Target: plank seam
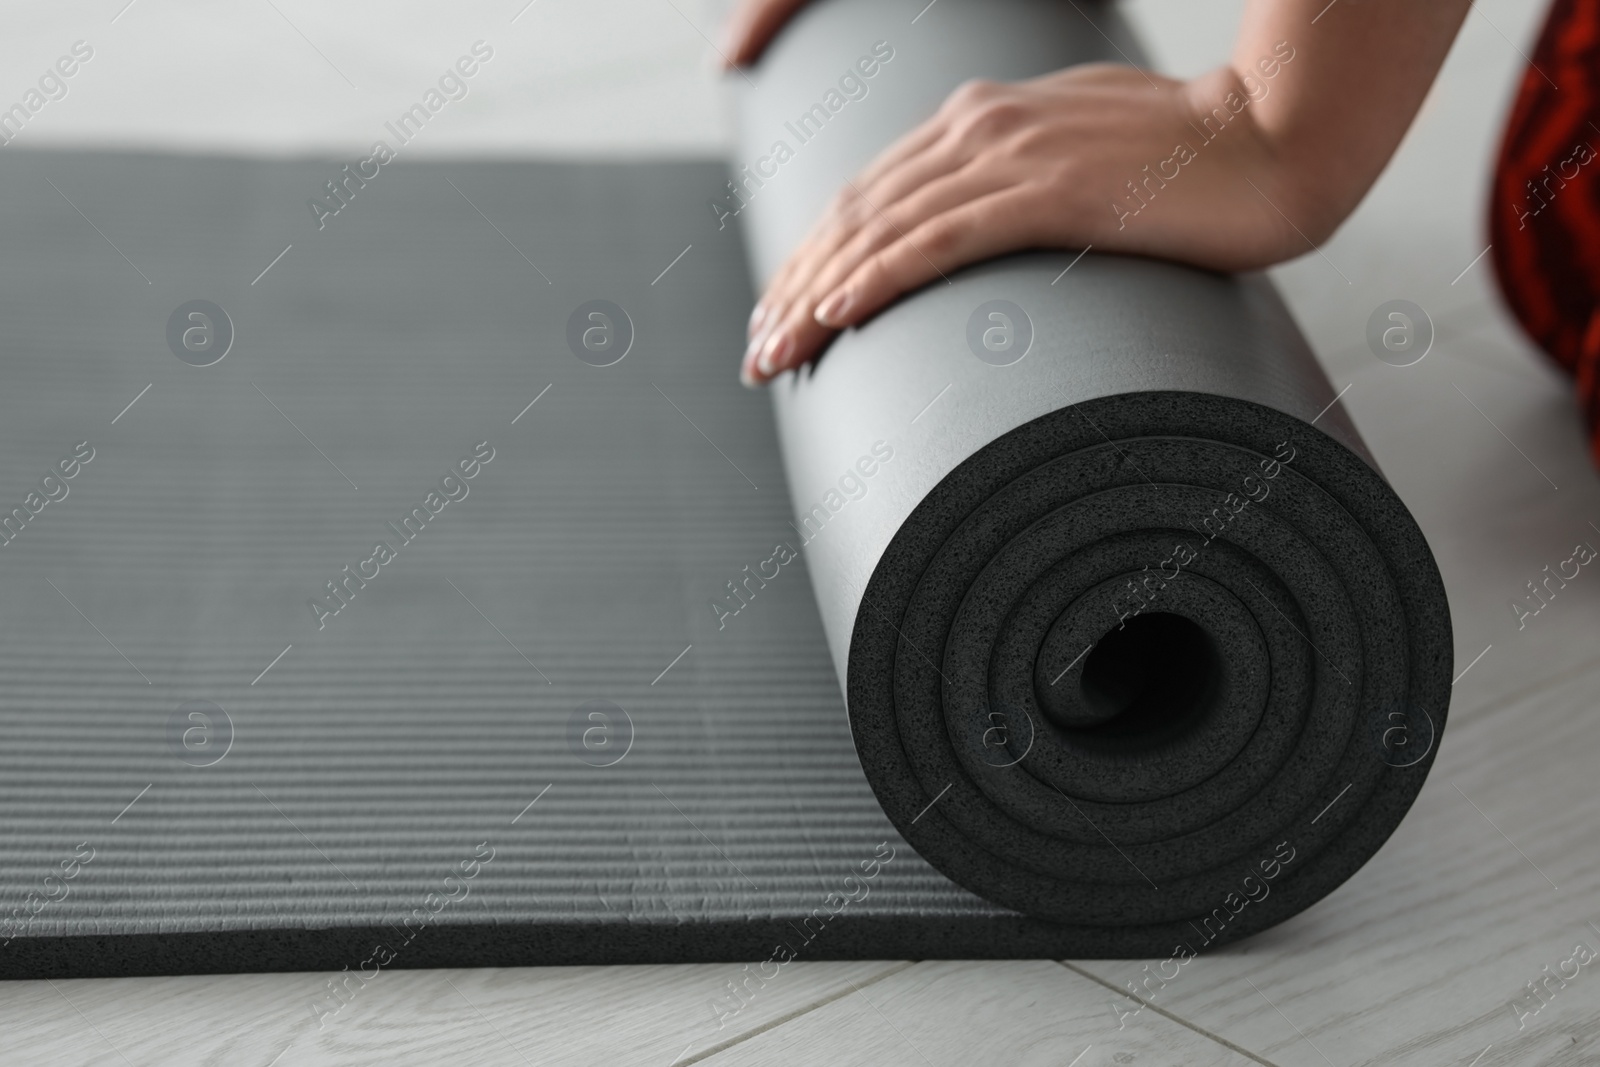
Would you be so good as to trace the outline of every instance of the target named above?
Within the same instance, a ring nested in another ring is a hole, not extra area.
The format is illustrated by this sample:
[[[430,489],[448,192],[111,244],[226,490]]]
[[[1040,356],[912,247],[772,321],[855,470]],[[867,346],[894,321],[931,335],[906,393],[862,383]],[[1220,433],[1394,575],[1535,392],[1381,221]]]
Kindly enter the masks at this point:
[[[1125,989],[1116,986],[1094,974],[1065,961],[1055,960],[1059,965],[1126,998],[1133,1000],[1172,1021],[1265,1067],[1280,1067],[1271,1061],[1223,1037],[1193,1023]]]
[[[734,1037],[719,1045],[713,1046],[687,1059],[676,1061],[674,1067],[687,1067],[702,1062],[752,1038],[785,1025],[803,1016],[844,998],[862,988],[869,987],[910,968],[923,961],[912,960],[898,963],[862,982],[847,983],[848,988],[836,992],[773,1020],[744,1034]]]

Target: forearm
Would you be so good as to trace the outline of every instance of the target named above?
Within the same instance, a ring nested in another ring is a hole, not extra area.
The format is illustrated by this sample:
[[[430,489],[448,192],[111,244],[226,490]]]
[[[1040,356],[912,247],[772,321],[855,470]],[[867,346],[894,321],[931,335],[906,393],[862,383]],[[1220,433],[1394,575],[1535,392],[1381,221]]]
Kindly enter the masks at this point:
[[[1385,166],[1412,121],[1447,54],[1469,6],[1469,0],[1289,0],[1248,0],[1230,66],[1242,78],[1247,74],[1268,89],[1251,106],[1253,120],[1314,228],[1330,232],[1355,207]],[[1277,76],[1265,78],[1261,60],[1275,61],[1286,45],[1294,58],[1278,64]]]

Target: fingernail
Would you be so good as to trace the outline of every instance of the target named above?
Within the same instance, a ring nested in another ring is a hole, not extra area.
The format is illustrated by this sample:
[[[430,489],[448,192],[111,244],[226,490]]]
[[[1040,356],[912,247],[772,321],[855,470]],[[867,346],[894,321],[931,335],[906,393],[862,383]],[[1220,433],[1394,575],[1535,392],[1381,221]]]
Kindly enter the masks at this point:
[[[757,387],[761,382],[756,373],[757,369],[757,359],[766,337],[758,335],[749,342],[742,358],[739,377],[741,382],[748,387]]]
[[[758,359],[758,367],[763,374],[770,376],[776,374],[785,364],[794,347],[794,343],[788,332],[780,329],[773,334],[764,347]]]
[[[848,289],[838,289],[831,294],[815,309],[814,317],[820,324],[831,327],[839,326],[852,301],[852,295]]]
[[[763,303],[758,302],[753,309],[747,324],[747,337],[754,337],[767,316],[767,309]]]

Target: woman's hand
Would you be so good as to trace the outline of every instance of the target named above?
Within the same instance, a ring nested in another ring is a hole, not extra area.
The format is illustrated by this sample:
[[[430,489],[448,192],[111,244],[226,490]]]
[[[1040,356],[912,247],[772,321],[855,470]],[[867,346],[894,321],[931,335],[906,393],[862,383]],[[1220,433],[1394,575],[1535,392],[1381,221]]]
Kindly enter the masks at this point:
[[[1093,63],[1013,85],[971,81],[955,92],[933,118],[891,147],[842,192],[772,281],[753,314],[741,378],[756,385],[814,357],[839,330],[860,323],[901,295],[981,259],[1025,248],[1083,248],[1154,255],[1222,270],[1254,269],[1309,250],[1342,219],[1343,204],[1325,203],[1284,165],[1252,115],[1257,101],[1270,95],[1274,81],[1261,75],[1244,80],[1229,67],[1184,83],[1119,65]]]
[[[847,187],[769,286],[752,317],[742,378],[756,384],[814,356],[837,330],[861,322],[899,295],[982,258],[1026,248],[1082,248],[1147,254],[1219,269],[1258,268],[1312,250],[1352,211],[1386,164],[1415,115],[1467,11],[1470,0],[1400,0],[1379,4],[1331,4],[1323,0],[1247,0],[1229,65],[1193,81],[1179,82],[1125,67],[1087,65],[1015,85],[969,83],[951,97],[936,116],[891,148]],[[729,59],[751,62],[804,0],[743,0],[730,25]]]

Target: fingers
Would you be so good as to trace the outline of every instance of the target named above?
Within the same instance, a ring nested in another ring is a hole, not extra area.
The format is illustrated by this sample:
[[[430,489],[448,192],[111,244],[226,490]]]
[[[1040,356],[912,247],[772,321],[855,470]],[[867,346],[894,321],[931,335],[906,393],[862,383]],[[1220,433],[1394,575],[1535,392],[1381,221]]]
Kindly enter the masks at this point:
[[[883,171],[881,160],[871,168],[879,173],[876,182],[866,181],[866,176],[848,184],[773,278],[753,313],[747,331],[753,341],[785,318],[793,304],[807,288],[812,286],[823,265],[836,259],[842,247],[858,237],[866,229],[881,225],[889,217],[903,227],[918,223],[928,210],[945,206],[929,194],[940,188],[940,183],[970,163],[969,155],[939,141],[939,129],[901,143],[892,152],[903,149],[907,154],[897,166]],[[902,207],[912,212],[908,217],[900,214]]]
[[[910,159],[928,150],[946,134],[949,125],[941,115],[926,121],[894,142],[874,159],[872,163],[857,177],[855,184],[862,189],[871,189],[888,173]]]
[[[1008,251],[1029,246],[1040,206],[1039,199],[1031,188],[1012,186],[940,214],[865,259],[840,285],[820,300],[818,317],[836,330],[863,322],[905,292],[912,291],[963,266]]]
[[[796,306],[775,326],[752,342],[744,357],[740,372],[741,382],[753,388],[788,370],[813,359],[838,332],[820,324],[808,311],[810,305]]]
[[[894,202],[901,193],[900,188],[880,185],[884,179],[900,172],[906,164],[932,150],[946,133],[947,124],[939,117],[925,122],[889,146],[851,183],[842,188],[796,250],[769,282],[763,304],[773,308],[781,303],[789,280],[796,275],[805,276],[809,256],[822,250],[820,243],[836,234],[842,220],[850,220],[850,230],[870,211],[864,202],[867,198],[880,206]],[[939,170],[951,169],[948,165],[941,168],[936,164],[929,168],[914,168],[906,172],[911,185],[931,180]],[[764,309],[759,304],[755,315],[760,316]]]
[[[806,0],[743,0],[731,15],[724,33],[722,50],[726,67],[745,66],[755,61],[777,33],[796,11],[805,4]]]
[[[817,303],[847,277],[867,257],[930,217],[991,192],[1005,178],[990,170],[968,167],[926,184],[885,211],[861,197],[866,215],[859,223],[839,221],[831,233],[818,234],[791,259],[790,265],[753,314],[743,377],[755,383],[811,357],[831,337],[826,318],[816,318]]]
[[[824,299],[836,291],[863,262],[897,240],[903,240],[919,226],[931,219],[971,202],[976,201],[1014,183],[1010,177],[995,167],[971,165],[929,183],[890,207],[877,211],[846,240],[840,242],[831,255],[816,267],[796,302],[804,305],[824,326],[838,325],[833,308],[823,308]]]
[[[741,379],[751,385],[760,384],[813,358],[841,328],[860,323],[904,293],[944,277],[959,267],[1028,244],[1040,207],[1035,189],[1012,184],[988,193],[973,195],[981,176],[974,174],[963,180],[952,180],[933,197],[944,209],[932,209],[921,223],[898,229],[890,226],[888,239],[864,236],[855,253],[825,267],[818,277],[824,280],[789,307],[782,320],[752,346],[741,370]]]
[[[902,220],[896,205],[971,163],[1004,124],[992,121],[974,137],[973,117],[1004,118],[1013,125],[1024,118],[1025,108],[1007,98],[1015,93],[1004,84],[971,80],[952,93],[938,113],[887,148],[852,182],[843,189],[772,279],[752,314],[746,330],[754,348],[784,319],[799,296],[814,282],[822,265],[836,259],[840,249],[863,229],[891,215],[902,227],[922,221],[921,215]],[[991,186],[974,193],[993,191]]]

